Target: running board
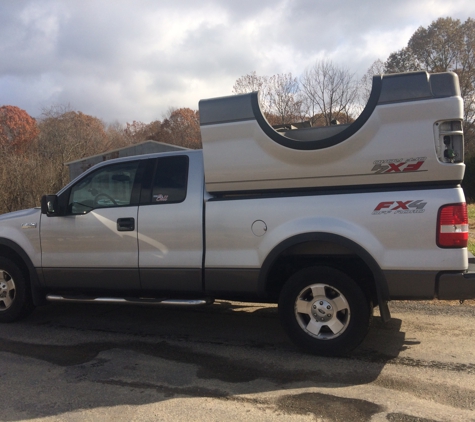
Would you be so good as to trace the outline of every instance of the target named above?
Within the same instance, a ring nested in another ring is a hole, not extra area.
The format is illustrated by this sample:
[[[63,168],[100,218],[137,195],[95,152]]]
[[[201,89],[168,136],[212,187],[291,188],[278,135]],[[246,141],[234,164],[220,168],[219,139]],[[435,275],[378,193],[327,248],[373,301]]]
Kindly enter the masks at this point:
[[[201,299],[168,299],[146,298],[120,298],[98,297],[76,297],[72,296],[48,295],[47,294],[46,299],[52,302],[64,302],[87,303],[101,303],[124,304],[156,305],[173,306],[198,306],[209,305],[213,303],[214,299],[209,298]]]

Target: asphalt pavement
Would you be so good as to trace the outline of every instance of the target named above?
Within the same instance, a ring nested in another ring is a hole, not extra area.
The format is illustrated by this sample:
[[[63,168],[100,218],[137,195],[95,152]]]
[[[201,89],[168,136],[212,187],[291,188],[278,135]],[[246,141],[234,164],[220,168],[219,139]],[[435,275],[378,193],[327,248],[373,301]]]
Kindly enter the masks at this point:
[[[391,302],[392,321],[384,325],[376,315],[367,339],[353,354],[345,358],[324,358],[303,353],[288,340],[280,326],[276,306],[220,301],[212,305],[199,308],[164,308],[116,305],[54,304],[38,309],[22,322],[0,325],[0,421],[224,421],[389,421],[393,422],[438,421],[475,421],[475,302]]]

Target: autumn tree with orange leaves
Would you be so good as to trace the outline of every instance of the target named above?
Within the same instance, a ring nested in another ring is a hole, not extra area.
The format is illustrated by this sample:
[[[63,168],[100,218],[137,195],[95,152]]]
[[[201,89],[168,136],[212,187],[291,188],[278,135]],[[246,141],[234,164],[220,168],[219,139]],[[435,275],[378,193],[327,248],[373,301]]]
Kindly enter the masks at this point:
[[[122,136],[122,146],[139,143],[149,140],[153,140],[192,149],[196,149],[201,148],[201,136],[199,120],[199,112],[188,108],[180,108],[178,109],[170,108],[166,116],[163,121],[155,120],[148,124],[138,121],[134,121],[131,123],[127,123]],[[116,131],[115,136],[118,140],[120,137]],[[108,133],[111,131],[109,127]]]
[[[167,118],[163,121],[161,126],[163,142],[192,149],[201,148],[201,138],[199,116],[199,112],[188,108],[181,108],[177,109],[171,109]]]
[[[97,154],[110,149],[109,141],[103,122],[95,117],[60,106],[44,110],[38,123],[22,110],[12,106],[2,106],[0,110],[0,182],[2,186],[0,193],[0,212],[7,212],[32,207],[38,205],[41,196],[46,193],[56,192],[69,182],[69,173],[65,163],[88,156]]]
[[[126,123],[126,128],[124,129],[124,133],[130,144],[140,143],[147,140],[162,141],[161,136],[161,127],[162,123],[158,119],[148,124],[138,121],[134,121],[131,123]]]
[[[0,181],[2,188],[0,191],[0,211],[5,212],[11,211],[29,206],[35,202],[35,175],[38,171],[36,164],[32,161],[27,153],[31,148],[39,132],[39,129],[35,120],[26,111],[14,106],[2,106],[0,109]]]
[[[39,131],[36,121],[25,111],[15,106],[8,105],[0,107],[0,146],[10,152],[14,151],[19,152],[24,151],[31,142],[35,139],[39,132]]]

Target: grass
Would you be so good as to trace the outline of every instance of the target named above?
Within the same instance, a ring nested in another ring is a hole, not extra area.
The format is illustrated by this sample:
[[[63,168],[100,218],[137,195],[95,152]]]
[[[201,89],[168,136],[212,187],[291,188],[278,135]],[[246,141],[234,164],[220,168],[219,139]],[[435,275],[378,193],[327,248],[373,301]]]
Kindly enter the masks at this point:
[[[468,249],[471,253],[475,255],[475,203],[467,205],[469,222],[469,232]]]

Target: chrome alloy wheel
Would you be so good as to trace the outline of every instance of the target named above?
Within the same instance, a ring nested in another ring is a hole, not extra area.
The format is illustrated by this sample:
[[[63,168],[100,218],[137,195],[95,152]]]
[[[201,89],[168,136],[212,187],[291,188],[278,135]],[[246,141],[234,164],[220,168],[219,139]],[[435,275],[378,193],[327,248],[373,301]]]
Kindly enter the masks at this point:
[[[345,331],[349,324],[350,320],[350,307],[346,299],[341,292],[331,286],[324,284],[314,284],[306,287],[299,294],[295,302],[295,311],[296,319],[301,328],[309,335],[321,340],[328,340],[333,339],[339,336]]]
[[[9,309],[13,302],[15,298],[16,290],[14,281],[10,274],[4,270],[0,270],[0,312]]]

